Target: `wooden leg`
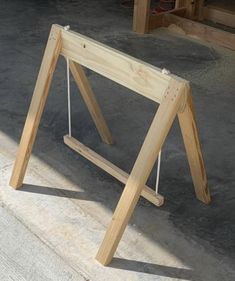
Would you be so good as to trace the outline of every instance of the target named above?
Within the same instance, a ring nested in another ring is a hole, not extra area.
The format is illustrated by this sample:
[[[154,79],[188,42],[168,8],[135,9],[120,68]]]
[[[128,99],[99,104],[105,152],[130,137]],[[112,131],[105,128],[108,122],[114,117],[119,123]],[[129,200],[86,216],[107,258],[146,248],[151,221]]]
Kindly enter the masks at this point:
[[[135,0],[134,5],[133,25],[133,31],[134,31],[138,33],[147,33],[148,31],[149,20],[150,6],[151,0]]]
[[[197,128],[194,110],[193,106],[191,92],[189,88],[187,98],[187,102],[185,108],[183,112],[178,113],[178,117],[182,133],[188,159],[192,177],[195,189],[196,195],[198,199],[205,203],[209,203],[211,201],[210,197],[210,193],[208,187],[207,177],[203,159]]]
[[[200,21],[202,21],[204,18],[203,11],[205,3],[205,0],[199,0],[197,1],[196,12],[196,19]]]
[[[175,9],[181,8],[184,7],[184,0],[176,0],[175,3]]]
[[[44,108],[51,82],[53,74],[61,48],[61,43],[60,28],[53,25],[51,30],[39,73],[27,117],[21,139],[18,153],[10,181],[10,185],[15,188],[18,188],[22,185],[29,158],[31,153],[34,142],[37,132],[42,113]]]
[[[88,80],[86,76],[82,67],[78,64],[72,61],[70,61],[70,69],[72,74],[84,100],[95,124],[100,135],[103,141],[108,144],[112,144],[113,142],[111,134],[106,123],[99,106],[97,101],[92,90]]]
[[[182,88],[180,87],[178,82],[172,82],[165,93],[163,99],[151,125],[131,173],[127,181],[125,188],[119,201],[110,224],[106,232],[106,234],[97,254],[96,259],[104,265],[107,265],[111,260],[115,252],[122,235],[131,216],[139,198],[142,190],[157,158],[159,152],[180,106],[182,102]]]
[[[195,1],[189,0],[184,0],[184,5],[186,8],[186,12],[185,16],[190,19],[193,19],[194,18],[195,8],[195,4],[196,0]]]

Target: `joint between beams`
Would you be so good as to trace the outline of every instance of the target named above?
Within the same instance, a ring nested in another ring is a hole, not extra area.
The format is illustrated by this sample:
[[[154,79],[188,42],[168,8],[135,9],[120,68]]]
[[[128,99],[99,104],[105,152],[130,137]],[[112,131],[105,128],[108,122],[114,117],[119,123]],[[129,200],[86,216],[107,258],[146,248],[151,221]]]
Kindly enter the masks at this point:
[[[180,106],[178,111],[179,113],[183,113],[186,107],[188,98],[188,95],[190,91],[190,87],[189,83],[184,83],[184,85],[182,87],[182,91],[180,91],[181,93],[182,99],[181,97],[182,101],[182,102]]]
[[[60,34],[61,32],[61,28],[56,25],[52,25],[52,26],[49,37],[49,41],[52,40],[56,40]]]
[[[179,106],[178,112],[180,113],[184,111],[185,110],[188,98],[188,95],[190,91],[190,87],[189,83],[181,82],[176,81],[172,79],[167,88],[163,96],[163,99],[170,98],[173,103],[180,95],[181,102]]]

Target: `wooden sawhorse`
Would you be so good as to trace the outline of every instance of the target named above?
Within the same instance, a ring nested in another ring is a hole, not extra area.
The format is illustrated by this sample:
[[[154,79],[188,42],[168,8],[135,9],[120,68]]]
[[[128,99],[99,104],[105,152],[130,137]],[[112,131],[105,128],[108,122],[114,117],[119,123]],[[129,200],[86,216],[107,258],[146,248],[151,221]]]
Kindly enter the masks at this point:
[[[102,140],[108,144],[112,143],[112,138],[107,125],[83,70],[82,65],[160,104],[130,175],[126,173],[111,163],[69,136],[64,136],[65,143],[91,161],[124,183],[125,187],[105,236],[96,257],[99,262],[106,265],[111,261],[128,222],[141,195],[159,207],[163,202],[163,198],[145,185],[151,171],[170,128],[176,116],[178,116],[191,172],[197,198],[205,203],[210,203],[210,197],[202,154],[198,134],[194,113],[189,82],[178,77],[161,71],[160,69],[145,63],[99,43],[75,32],[69,31],[58,25],[53,25],[49,37],[36,84],[22,135],[18,153],[10,181],[10,185],[15,188],[21,188],[28,162],[37,132],[41,117],[47,98],[55,67],[60,54],[70,61],[70,69],[94,121]]]

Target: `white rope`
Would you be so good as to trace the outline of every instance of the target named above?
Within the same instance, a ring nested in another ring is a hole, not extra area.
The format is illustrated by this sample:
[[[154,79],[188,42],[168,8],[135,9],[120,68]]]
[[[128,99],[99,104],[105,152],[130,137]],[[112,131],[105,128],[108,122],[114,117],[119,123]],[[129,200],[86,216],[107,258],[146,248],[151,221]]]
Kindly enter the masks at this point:
[[[158,193],[159,185],[160,170],[161,158],[161,151],[160,149],[158,156],[157,171],[156,182],[155,189],[156,193]]]
[[[69,64],[69,60],[70,59],[66,58],[67,66],[67,91],[68,107],[68,123],[69,133],[69,137],[71,137],[71,106],[70,91],[70,75]]]
[[[161,151],[160,149],[158,156],[157,170],[156,181],[155,188],[155,192],[158,193],[159,187],[160,170],[161,158]],[[170,71],[165,68],[163,68],[161,72],[163,73],[161,74],[168,75],[170,74]]]
[[[66,58],[67,66],[67,93],[68,109],[68,125],[69,133],[69,137],[71,137],[71,106],[70,89],[70,67],[69,69],[70,63],[69,65],[69,60],[70,59]],[[70,27],[69,25],[65,26],[64,25],[64,30],[67,31],[71,28]]]

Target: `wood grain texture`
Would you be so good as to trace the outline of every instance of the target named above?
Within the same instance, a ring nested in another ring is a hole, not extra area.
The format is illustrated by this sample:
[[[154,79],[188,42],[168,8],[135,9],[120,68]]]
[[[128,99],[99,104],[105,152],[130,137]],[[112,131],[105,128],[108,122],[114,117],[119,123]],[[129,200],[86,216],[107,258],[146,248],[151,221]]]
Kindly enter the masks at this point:
[[[186,106],[183,112],[178,112],[178,117],[184,142],[189,164],[192,177],[194,185],[196,195],[198,199],[207,204],[211,201],[208,185],[206,172],[202,154],[196,122],[195,114],[193,106],[192,98],[190,88],[189,88],[187,92],[187,101]]]
[[[125,187],[112,218],[110,225],[109,225],[102,243],[97,254],[96,258],[101,264],[106,265],[110,263],[129,220],[139,199],[140,195],[152,169],[162,145],[167,135],[180,106],[182,105],[182,96],[184,92],[184,88],[181,83],[172,80],[164,95],[163,100],[157,111],[143,144]]]
[[[61,54],[69,59],[98,73],[148,98],[156,102],[160,103],[171,78],[183,83],[188,81],[174,75],[167,75],[163,74],[161,69],[153,66],[142,61],[127,55],[117,50],[111,48],[78,33],[61,29],[62,39],[63,40]]]
[[[200,21],[203,20],[203,12],[205,1],[206,0],[198,0],[196,3],[196,19]]]
[[[231,10],[224,8],[219,7],[211,5],[207,5],[203,10],[204,19],[206,19],[216,23],[218,23],[235,28],[235,10]]]
[[[54,71],[61,49],[61,44],[60,27],[53,25],[51,30],[38,76],[33,95],[21,139],[19,149],[15,163],[10,181],[10,185],[15,188],[19,188],[22,184],[28,162],[32,149],[37,132],[42,113],[44,109],[45,104],[48,94],[52,78]]]
[[[184,7],[184,0],[175,0],[175,9]]]
[[[124,171],[115,165],[98,154],[74,138],[67,135],[65,137],[64,135],[64,140],[65,144],[78,153],[99,167],[114,177],[121,182],[125,184],[126,184],[127,180],[128,180],[129,174]],[[164,198],[160,194],[156,194],[151,188],[145,185],[143,191],[142,189],[141,196],[142,196],[153,204],[157,206],[157,207],[162,206],[164,202]]]
[[[135,0],[134,3],[133,25],[133,31],[137,32],[138,33],[147,33],[148,31],[149,22],[150,10],[150,5],[151,1],[149,0]]]
[[[82,67],[78,64],[72,61],[70,61],[70,69],[76,83],[79,88],[81,94],[86,105],[88,109],[99,133],[101,138],[104,142],[108,144],[112,144],[113,142],[112,137],[106,122],[104,118],[100,108],[93,92],[89,82],[86,76]]]
[[[149,19],[149,29],[150,31],[160,27],[164,26],[164,16],[167,14],[171,14],[179,16],[184,17],[186,12],[186,8],[185,7],[181,7],[179,8],[178,8],[164,12],[158,13],[160,14],[151,15]]]
[[[195,17],[195,5],[198,0],[184,0],[184,3],[183,4],[186,9],[186,11],[185,16],[190,19],[194,19]]]
[[[213,43],[223,47],[228,48],[232,50],[235,50],[235,34],[217,29],[200,23],[183,18],[171,14],[167,14],[165,15],[164,16],[163,25],[166,27],[172,26],[176,26],[180,28],[186,35],[196,38],[201,39],[210,43]]]

